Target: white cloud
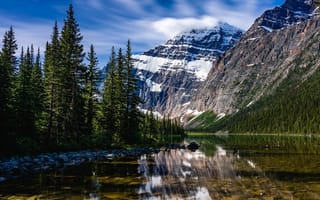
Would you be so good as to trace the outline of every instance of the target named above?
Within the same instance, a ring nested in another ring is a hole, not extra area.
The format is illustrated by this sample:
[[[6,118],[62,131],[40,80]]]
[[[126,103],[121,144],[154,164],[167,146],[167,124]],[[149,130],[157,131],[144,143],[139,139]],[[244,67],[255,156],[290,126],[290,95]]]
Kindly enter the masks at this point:
[[[166,18],[162,19],[152,22],[151,23],[152,28],[157,32],[161,33],[162,34],[167,38],[169,38],[182,32],[187,30],[200,28],[211,27],[215,26],[218,22],[216,18],[208,16],[203,16],[200,18],[183,18],[179,19],[173,18]]]

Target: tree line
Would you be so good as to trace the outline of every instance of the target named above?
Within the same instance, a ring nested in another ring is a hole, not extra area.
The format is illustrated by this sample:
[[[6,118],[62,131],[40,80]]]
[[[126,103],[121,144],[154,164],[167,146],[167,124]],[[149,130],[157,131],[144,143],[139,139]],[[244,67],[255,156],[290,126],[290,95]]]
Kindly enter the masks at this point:
[[[58,23],[55,22],[50,40],[46,45],[43,62],[40,57],[40,50],[35,51],[32,45],[26,48],[22,47],[19,60],[15,55],[18,48],[12,26],[4,35],[0,55],[0,110],[1,154],[5,155],[9,153],[27,150],[33,152],[48,150],[57,150],[91,148],[103,148],[115,145],[119,146],[129,145],[152,141],[159,141],[171,134],[183,134],[183,129],[179,123],[167,118],[160,119],[154,117],[152,113],[142,114],[138,108],[141,102],[137,80],[133,71],[133,63],[130,40],[128,42],[124,54],[121,48],[117,51],[112,46],[110,59],[107,65],[108,72],[105,78],[102,92],[98,88],[99,77],[98,68],[99,62],[92,44],[88,53],[84,53],[84,48],[81,43],[83,38],[78,24],[74,16],[74,10],[70,4],[61,32],[59,32]],[[86,59],[87,64],[83,64]]]

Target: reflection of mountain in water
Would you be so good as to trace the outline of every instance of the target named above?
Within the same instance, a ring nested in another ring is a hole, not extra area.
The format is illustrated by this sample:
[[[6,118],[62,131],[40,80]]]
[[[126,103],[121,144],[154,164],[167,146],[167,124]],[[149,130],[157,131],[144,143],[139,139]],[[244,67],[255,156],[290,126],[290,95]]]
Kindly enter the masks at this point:
[[[149,163],[145,155],[138,160],[139,164],[138,172],[145,178],[144,184],[140,186],[139,193],[142,199],[188,199],[211,199],[209,192],[208,181],[213,180],[217,181],[229,178],[233,179],[236,178],[233,168],[233,161],[235,157],[226,153],[224,149],[218,146],[214,156],[208,157],[203,153],[199,151],[193,152],[186,150],[178,150],[162,151],[157,154],[152,155],[153,160]]]

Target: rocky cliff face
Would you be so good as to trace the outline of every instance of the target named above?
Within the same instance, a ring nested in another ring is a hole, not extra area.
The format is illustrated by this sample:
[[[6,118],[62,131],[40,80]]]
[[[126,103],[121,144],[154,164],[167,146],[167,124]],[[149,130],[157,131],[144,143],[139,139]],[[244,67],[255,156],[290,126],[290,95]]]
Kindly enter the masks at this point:
[[[286,0],[286,1],[282,6],[274,8],[274,9],[266,11],[259,19],[259,20],[258,24],[268,30],[279,29],[298,22],[305,21],[305,20],[310,18],[312,15],[315,9],[314,2],[311,0]]]
[[[139,84],[141,89],[140,94],[144,102],[140,108],[156,111],[162,115],[168,115],[172,117],[178,117],[185,108],[189,105],[192,94],[196,93],[199,89],[200,84],[206,79],[209,72],[212,67],[212,63],[223,53],[237,42],[241,38],[242,34],[241,30],[224,23],[220,23],[212,28],[197,30],[193,30],[182,33],[167,41],[166,44],[158,46],[148,51],[141,55],[134,55],[134,67],[139,78]]]
[[[314,13],[315,8],[313,1],[293,0],[287,0],[282,6],[265,12],[262,16],[257,19],[253,25],[244,35],[236,45],[221,56],[214,64],[210,72],[206,81],[200,86],[201,90],[194,96],[188,109],[200,111],[211,110],[217,114],[231,114],[244,107],[252,105],[256,101],[262,96],[271,92],[278,86],[281,81],[285,79],[290,71],[297,67],[305,68],[306,72],[301,79],[302,81],[312,74],[319,65],[318,60],[313,59],[311,65],[308,59],[319,53],[320,49],[318,42],[313,40],[319,34],[320,28],[320,16]],[[307,63],[310,67],[306,67]]]

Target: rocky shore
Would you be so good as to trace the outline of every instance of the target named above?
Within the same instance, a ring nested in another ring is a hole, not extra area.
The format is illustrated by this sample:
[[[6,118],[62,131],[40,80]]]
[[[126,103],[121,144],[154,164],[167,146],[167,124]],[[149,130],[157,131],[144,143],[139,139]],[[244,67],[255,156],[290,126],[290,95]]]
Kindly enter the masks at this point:
[[[6,159],[0,161],[0,183],[10,179],[15,178],[26,175],[31,175],[43,173],[48,172],[55,170],[63,170],[68,167],[73,166],[77,166],[82,164],[87,163],[98,161],[112,160],[117,158],[129,156],[139,156],[145,154],[159,153],[162,150],[175,149],[180,148],[178,149],[186,148],[184,144],[180,145],[171,145],[164,147],[152,147],[136,148],[128,150],[122,149],[123,150],[116,149],[112,150],[92,151],[91,150],[74,152],[45,153],[39,155],[33,156],[29,156],[13,157]]]
[[[34,156],[29,156],[13,157],[6,159],[0,161],[0,183],[13,178],[19,177],[25,175],[30,175],[48,172],[51,170],[62,170],[67,167],[80,165],[82,164],[96,161],[111,160],[121,157],[128,156],[138,156],[142,154],[158,153],[161,149],[159,148],[144,147],[146,148],[136,148],[128,150],[113,150],[91,151],[66,152],[54,153],[46,153]]]

